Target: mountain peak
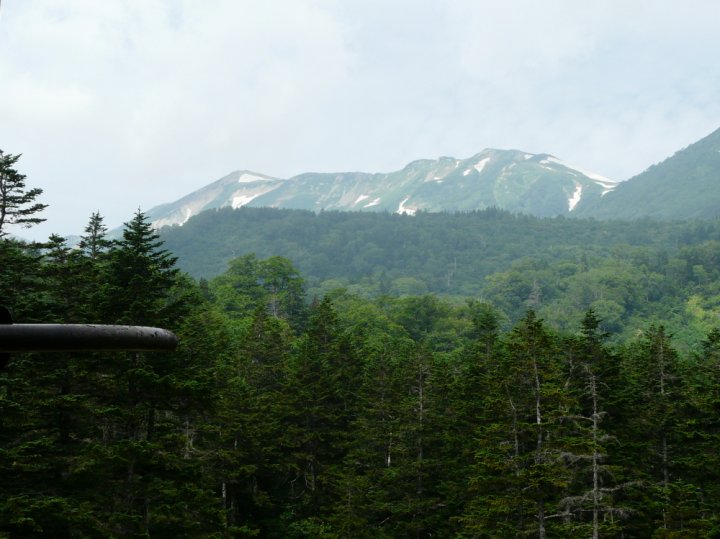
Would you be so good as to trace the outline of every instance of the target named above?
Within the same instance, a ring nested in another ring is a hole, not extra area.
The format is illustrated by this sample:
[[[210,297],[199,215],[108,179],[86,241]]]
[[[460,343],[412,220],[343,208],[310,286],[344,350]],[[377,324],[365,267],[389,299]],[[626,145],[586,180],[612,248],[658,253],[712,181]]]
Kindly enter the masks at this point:
[[[469,158],[461,159],[450,156],[412,161],[401,170],[387,173],[342,172],[336,173],[304,173],[288,179],[282,179],[247,170],[238,170],[173,203],[154,208],[147,213],[156,227],[184,224],[190,217],[204,210],[228,206],[235,208],[247,206],[318,210],[382,211],[413,215],[417,211],[469,211],[495,207],[511,211],[544,216],[565,215],[590,200],[597,198],[614,186],[611,180],[567,164],[549,154],[532,154],[520,151],[487,148]]]

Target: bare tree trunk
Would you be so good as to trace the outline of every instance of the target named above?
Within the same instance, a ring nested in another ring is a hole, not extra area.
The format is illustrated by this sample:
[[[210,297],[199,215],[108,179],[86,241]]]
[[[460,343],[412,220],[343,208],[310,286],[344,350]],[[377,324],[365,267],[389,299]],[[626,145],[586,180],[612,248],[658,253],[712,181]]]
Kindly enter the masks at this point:
[[[592,539],[599,539],[599,505],[600,501],[599,480],[599,455],[597,446],[598,442],[599,416],[597,398],[597,387],[595,374],[590,371],[590,384],[592,403],[592,434],[593,446],[592,463],[593,485],[592,497],[593,503],[593,524]]]
[[[535,460],[536,464],[540,464],[543,460],[543,429],[541,407],[541,387],[539,371],[536,357],[533,357],[533,367],[535,387],[534,389],[535,395],[535,404],[537,432],[536,451]],[[545,530],[544,521],[545,517],[544,502],[541,497],[538,501],[538,535],[539,539],[545,539]]]
[[[667,489],[669,482],[668,459],[668,454],[667,435],[665,425],[665,419],[663,419],[661,430],[661,457],[662,479],[661,484],[663,488],[664,495],[667,496]],[[663,403],[665,403],[666,396],[665,385],[666,381],[665,364],[665,356],[664,343],[661,335],[659,340],[658,361],[659,374],[660,394]],[[663,520],[663,529],[667,529],[667,503],[665,503],[662,510]]]
[[[417,493],[421,494],[423,490],[423,475],[422,471],[423,461],[423,437],[422,437],[424,417],[424,376],[422,362],[419,367],[418,376],[418,425],[419,423],[417,441],[417,463],[418,467],[417,480]]]

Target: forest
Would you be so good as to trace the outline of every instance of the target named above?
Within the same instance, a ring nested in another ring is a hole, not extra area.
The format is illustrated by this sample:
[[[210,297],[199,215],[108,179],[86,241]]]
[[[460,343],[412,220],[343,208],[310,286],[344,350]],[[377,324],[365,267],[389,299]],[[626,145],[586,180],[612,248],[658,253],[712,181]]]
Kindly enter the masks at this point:
[[[694,230],[699,240],[673,250],[661,246],[608,248],[610,259],[520,260],[488,274],[487,291],[477,297],[393,291],[373,293],[343,285],[311,294],[302,272],[287,257],[239,253],[218,276],[197,280],[186,274],[140,210],[125,225],[120,238],[109,239],[101,214],[93,213],[76,248],[55,234],[42,244],[19,241],[0,229],[0,297],[18,322],[135,324],[168,328],[180,337],[175,353],[89,353],[13,354],[0,374],[0,537],[280,537],[284,538],[379,537],[720,537],[720,331],[717,324],[718,248],[716,223],[656,227],[677,234]],[[696,324],[679,339],[653,306],[687,296]],[[41,209],[28,197],[9,199],[9,223],[32,225]],[[633,308],[633,332],[625,331],[626,318],[609,316],[625,296],[643,308]],[[562,325],[544,319],[552,306],[568,315]],[[552,292],[538,284],[557,280]]]
[[[289,259],[304,277],[308,298],[323,297],[337,288],[365,298],[434,294],[458,306],[470,298],[490,302],[499,312],[503,329],[509,329],[532,307],[541,317],[559,331],[576,331],[587,310],[592,308],[603,321],[604,330],[611,332],[613,343],[632,337],[651,323],[665,325],[683,351],[697,348],[703,337],[717,324],[720,305],[720,220],[690,221],[604,221],[558,218],[539,218],[493,209],[464,213],[422,213],[412,216],[383,213],[321,212],[259,208],[223,209],[201,213],[181,226],[163,228],[160,232],[167,248],[179,258],[178,266],[199,280],[213,278],[226,270],[231,259],[254,254],[261,258],[280,256]]]

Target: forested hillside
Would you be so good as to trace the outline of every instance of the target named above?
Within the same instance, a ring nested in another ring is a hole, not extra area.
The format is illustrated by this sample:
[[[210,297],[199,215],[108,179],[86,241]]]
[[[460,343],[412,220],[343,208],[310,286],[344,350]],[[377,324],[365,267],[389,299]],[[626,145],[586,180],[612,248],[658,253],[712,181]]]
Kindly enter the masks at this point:
[[[602,219],[634,219],[650,217],[656,219],[716,219],[720,214],[720,128],[699,141],[679,151],[662,162],[652,166],[642,173],[618,185],[616,189],[601,198],[579,207],[575,215],[579,217],[594,217]]]
[[[338,287],[364,297],[419,295],[432,292],[461,304],[467,298],[484,299],[496,306],[507,328],[518,321],[530,306],[555,328],[571,331],[578,326],[587,308],[593,308],[603,320],[606,328],[618,336],[629,337],[650,322],[662,322],[675,334],[681,347],[691,346],[716,323],[719,300],[720,221],[679,222],[601,222],[590,220],[542,219],[493,210],[460,214],[419,214],[414,217],[395,215],[328,212],[317,214],[301,211],[246,208],[204,212],[181,227],[161,229],[168,248],[179,257],[179,266],[196,276],[210,277],[226,269],[228,259],[253,254],[263,258],[277,255],[289,258],[305,277],[309,297],[321,297]]]
[[[719,434],[720,333],[716,327],[697,340],[696,352],[679,353],[666,327],[648,322],[638,334],[610,346],[603,319],[589,309],[576,326],[557,333],[530,308],[513,327],[506,327],[499,312],[487,302],[449,303],[435,295],[365,298],[341,290],[307,303],[302,275],[284,258],[239,257],[224,274],[198,284],[179,273],[141,213],[127,224],[121,241],[107,244],[100,216],[93,216],[79,249],[71,250],[56,236],[44,248],[1,240],[0,295],[14,308],[17,321],[136,323],[165,326],[177,332],[182,343],[177,353],[15,354],[0,375],[0,532],[12,537],[505,537],[524,535],[556,537],[713,537],[720,528]]]

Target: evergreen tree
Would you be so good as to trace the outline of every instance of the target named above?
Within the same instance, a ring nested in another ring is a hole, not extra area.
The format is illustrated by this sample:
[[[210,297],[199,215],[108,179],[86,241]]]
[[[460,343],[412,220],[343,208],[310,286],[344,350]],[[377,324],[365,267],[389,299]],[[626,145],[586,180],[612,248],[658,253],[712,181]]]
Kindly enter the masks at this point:
[[[494,366],[493,381],[485,398],[487,418],[478,430],[475,469],[470,481],[473,498],[459,520],[466,535],[515,536],[529,534],[540,537],[562,533],[565,515],[561,503],[572,478],[571,471],[562,458],[575,443],[566,426],[568,410],[572,408],[572,398],[564,389],[558,343],[555,337],[548,332],[533,311],[529,311],[506,340],[504,352]]]
[[[621,469],[608,463],[608,448],[616,442],[603,426],[607,416],[605,409],[612,365],[615,361],[603,343],[609,335],[600,330],[600,322],[592,308],[586,313],[581,326],[581,337],[570,341],[568,360],[569,378],[575,393],[577,407],[567,418],[576,438],[573,451],[566,454],[574,475],[568,494],[561,502],[561,507],[574,518],[567,525],[573,534],[586,534],[596,539],[602,536],[616,535],[621,529],[621,520],[628,513],[614,502],[614,494],[623,487],[615,482],[621,477]]]
[[[74,298],[81,317],[78,321],[83,322],[90,322],[107,321],[112,319],[112,314],[103,312],[107,302],[108,285],[107,278],[107,267],[113,242],[106,238],[107,230],[99,213],[95,212],[91,216],[78,245],[78,249],[74,249],[71,254],[71,261],[75,265],[76,292]]]
[[[672,501],[673,493],[681,483],[679,463],[681,421],[683,402],[682,380],[678,354],[672,346],[670,337],[664,326],[650,326],[639,342],[625,353],[624,366],[623,406],[625,415],[620,434],[625,450],[622,457],[625,468],[634,471],[636,487],[627,492],[629,507],[633,510],[634,518],[630,519],[625,527],[628,532],[643,535],[654,533],[664,536],[671,536],[679,528],[683,528],[683,517],[675,512]]]
[[[30,248],[27,244],[5,238],[0,241],[0,304],[12,312],[17,322],[29,323],[34,322],[47,321],[44,312],[46,298],[39,252],[35,249]]]
[[[179,271],[175,266],[176,259],[166,250],[162,249],[162,242],[152,228],[145,214],[140,211],[125,225],[122,238],[110,253],[106,275],[107,285],[104,302],[105,316],[108,322],[138,325],[158,326],[172,328],[182,313],[175,308],[182,308],[181,302],[175,302],[170,292],[176,282]]]
[[[263,305],[256,308],[251,324],[242,335],[227,363],[219,365],[218,374],[222,381],[219,391],[219,402],[215,422],[218,435],[216,458],[228,530],[237,529],[272,536],[283,535],[278,526],[282,511],[282,503],[286,501],[286,477],[294,471],[281,445],[286,426],[283,421],[290,413],[286,406],[287,364],[291,340],[291,331],[284,321],[269,316]]]
[[[720,533],[720,463],[717,450],[720,443],[720,332],[717,328],[710,331],[706,338],[701,344],[701,351],[693,356],[686,366],[684,377],[686,381],[683,392],[687,397],[688,403],[679,428],[681,453],[677,459],[684,481],[675,488],[675,502],[682,513],[685,532],[712,537]]]
[[[82,235],[78,246],[83,253],[92,261],[96,261],[103,253],[107,252],[112,244],[112,242],[106,238],[107,234],[107,228],[104,224],[103,219],[99,212],[94,212],[91,216],[89,221],[84,230],[84,235]]]
[[[202,391],[187,391],[197,385],[197,363],[188,361],[178,354],[143,353],[109,355],[102,364],[103,376],[98,378],[97,412],[103,440],[100,459],[106,468],[106,487],[114,504],[107,512],[107,529],[109,534],[154,533],[172,535],[183,530],[184,497],[191,491],[204,500],[205,493],[193,486],[192,474],[200,470],[191,463],[182,464],[186,454],[188,421],[186,410],[191,406],[201,411],[205,405]],[[125,226],[123,237],[111,251],[103,273],[107,284],[101,295],[102,311],[107,322],[166,327],[172,330],[182,329],[183,323],[198,307],[201,297],[192,284],[181,278],[174,265],[175,259],[165,250],[141,211]],[[201,527],[208,516],[205,504],[199,504]],[[181,468],[189,477],[176,473]]]
[[[324,299],[312,307],[307,330],[300,338],[289,360],[284,392],[287,416],[283,418],[285,430],[281,443],[293,470],[286,483],[286,499],[293,501],[287,506],[293,516],[287,524],[290,535],[316,533],[327,525],[327,515],[337,493],[333,477],[347,450],[349,433],[348,427],[356,412],[356,393],[354,389],[358,378],[358,365],[348,341],[340,334],[336,314],[329,299]]]
[[[38,188],[27,189],[25,182],[26,176],[18,172],[14,167],[21,155],[6,154],[0,149],[0,239],[8,234],[7,225],[19,225],[25,227],[30,227],[46,220],[35,216],[48,206],[34,201],[42,193],[42,189]]]

